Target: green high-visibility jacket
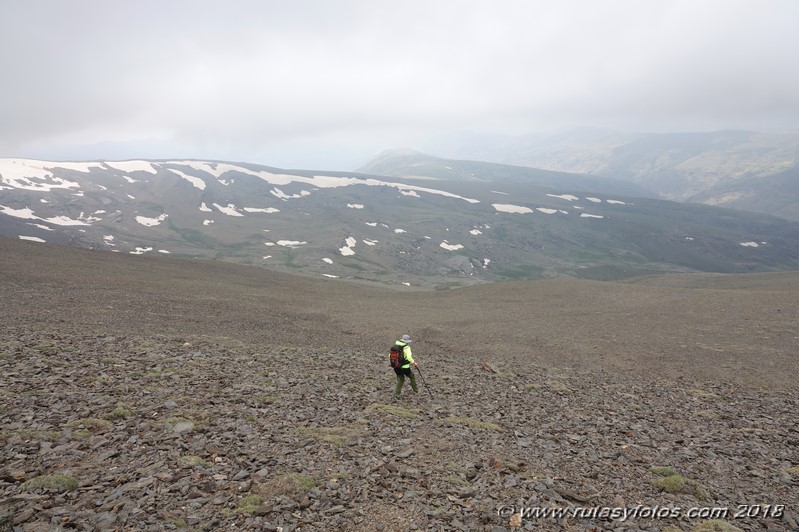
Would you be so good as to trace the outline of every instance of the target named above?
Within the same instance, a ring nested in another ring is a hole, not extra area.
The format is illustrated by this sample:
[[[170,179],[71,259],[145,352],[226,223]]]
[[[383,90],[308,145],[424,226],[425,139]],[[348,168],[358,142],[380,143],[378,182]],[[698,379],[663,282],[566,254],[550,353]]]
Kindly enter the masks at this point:
[[[399,340],[395,341],[395,345],[402,346],[403,348],[403,352],[406,363],[401,367],[402,369],[409,368],[414,363],[414,359],[413,359],[411,347],[407,344]]]

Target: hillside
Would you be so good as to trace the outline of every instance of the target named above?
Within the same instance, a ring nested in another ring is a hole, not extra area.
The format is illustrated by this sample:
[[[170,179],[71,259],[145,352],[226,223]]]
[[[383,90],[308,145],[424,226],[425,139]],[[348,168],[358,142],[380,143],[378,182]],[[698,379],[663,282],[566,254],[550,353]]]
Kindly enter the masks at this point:
[[[683,204],[644,197],[639,186],[612,180],[596,181],[590,177],[463,161],[450,161],[407,153],[384,156],[373,169],[390,175],[283,170],[254,164],[201,161],[134,161],[52,162],[17,159],[0,159],[0,235],[39,242],[55,243],[127,254],[155,254],[226,261],[328,279],[350,279],[404,289],[460,287],[498,281],[566,277],[613,280],[658,273],[703,271],[725,273],[767,272],[799,269],[799,225],[779,218],[707,206]],[[592,182],[602,189],[585,190]]]
[[[12,524],[30,530],[67,528],[156,530],[236,528],[270,530],[508,530],[517,522],[501,507],[618,507],[631,513],[643,507],[730,507],[757,504],[783,505],[744,519],[723,519],[743,530],[797,528],[797,416],[796,346],[799,279],[795,273],[648,277],[622,283],[561,279],[491,284],[452,291],[399,292],[384,288],[287,275],[233,264],[100,252],[0,238],[0,332],[0,427],[0,530]],[[693,530],[709,518],[671,518],[524,518],[521,525],[533,530]],[[414,353],[422,368],[421,395],[392,400],[393,377],[386,364],[386,346],[403,332],[414,336]]]
[[[592,175],[625,180],[645,187],[662,198],[685,202],[697,202],[778,216],[791,220],[799,220],[799,195],[793,178],[786,188],[786,176],[794,175],[799,165],[799,134],[770,134],[745,131],[720,131],[701,133],[627,134],[595,129],[580,129],[558,134],[511,137],[464,134],[439,139],[427,148],[432,152],[445,157],[486,161]]]

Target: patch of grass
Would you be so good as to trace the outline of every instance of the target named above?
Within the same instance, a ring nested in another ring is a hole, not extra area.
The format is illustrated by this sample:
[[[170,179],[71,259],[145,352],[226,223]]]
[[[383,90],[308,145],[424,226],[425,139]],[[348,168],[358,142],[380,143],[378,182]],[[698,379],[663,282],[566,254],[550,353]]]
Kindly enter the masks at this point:
[[[678,474],[673,475],[664,476],[654,481],[653,486],[661,491],[674,494],[679,493],[691,495],[701,500],[706,500],[708,495],[704,488],[695,481],[686,478]]]
[[[444,468],[449,471],[452,471],[458,474],[464,474],[466,473],[466,469],[460,465],[451,463],[447,463]]]
[[[295,497],[305,493],[316,486],[316,481],[311,477],[302,473],[288,473],[267,481],[259,485],[257,489],[262,496],[266,498],[280,496]]]
[[[444,480],[449,484],[455,486],[468,486],[469,482],[463,478],[453,475],[448,475]]]
[[[651,470],[652,473],[658,476],[665,477],[673,476],[677,476],[678,472],[673,468],[669,466],[663,466],[661,467],[653,467]]]
[[[200,457],[195,455],[185,455],[180,457],[179,461],[181,465],[192,467],[196,467],[207,468],[211,466],[211,464]]]
[[[787,473],[792,474],[799,474],[799,466],[795,466],[786,470]]]
[[[298,429],[298,432],[312,437],[319,440],[333,444],[336,447],[341,447],[346,441],[354,439],[361,435],[361,430],[357,427],[345,427],[310,427]]]
[[[10,431],[7,433],[8,439],[18,439],[22,441],[40,441],[55,442],[60,440],[63,432],[55,430],[35,429],[18,429],[20,430]],[[0,440],[2,440],[3,436],[0,436]]]
[[[686,393],[697,397],[708,398],[717,397],[717,395],[711,392],[699,389],[686,389]]]
[[[112,419],[125,419],[132,415],[132,411],[123,405],[119,405],[108,415]]]
[[[250,495],[241,499],[235,509],[227,509],[223,511],[223,515],[246,514],[251,514],[261,506],[262,501],[260,497],[256,495]]]
[[[661,491],[664,491],[668,493],[680,493],[685,485],[686,479],[680,475],[676,474],[668,475],[654,481],[653,482],[654,486]]]
[[[528,391],[532,391],[536,392],[540,390],[540,385],[536,384],[526,384],[525,386],[524,384],[524,389]]]
[[[45,355],[52,356],[58,354],[59,350],[58,346],[54,344],[47,343],[43,343],[34,347],[34,349]]]
[[[85,430],[93,433],[95,432],[99,432],[110,429],[113,426],[111,422],[107,420],[98,418],[84,418],[80,419],[74,420],[66,424],[67,428],[75,430]]]
[[[174,519],[176,520],[171,520],[166,522],[166,524],[171,525],[177,528],[188,528],[188,525],[186,521],[182,519]]]
[[[254,398],[257,405],[261,406],[274,403],[278,400],[277,396],[273,395],[261,395]]]
[[[379,403],[375,403],[365,409],[365,413],[370,413],[377,410],[408,419],[413,419],[418,417],[418,412],[402,407],[394,405],[390,405]]]
[[[462,425],[482,430],[502,431],[502,426],[493,423],[480,421],[472,418],[454,417],[443,418],[442,422]]]
[[[708,419],[721,419],[721,415],[713,411],[707,410],[702,410],[695,413],[695,416]]]
[[[20,487],[21,491],[29,492],[39,489],[43,489],[61,492],[76,490],[79,484],[77,479],[72,476],[64,474],[55,474],[53,475],[46,475],[35,477],[23,483]]]
[[[704,521],[693,528],[693,532],[742,532],[741,529],[721,520],[710,520],[708,521]]]
[[[552,380],[548,380],[546,384],[549,390],[555,392],[565,392],[570,391],[570,387],[566,384],[560,380]],[[556,378],[560,379],[560,377]]]

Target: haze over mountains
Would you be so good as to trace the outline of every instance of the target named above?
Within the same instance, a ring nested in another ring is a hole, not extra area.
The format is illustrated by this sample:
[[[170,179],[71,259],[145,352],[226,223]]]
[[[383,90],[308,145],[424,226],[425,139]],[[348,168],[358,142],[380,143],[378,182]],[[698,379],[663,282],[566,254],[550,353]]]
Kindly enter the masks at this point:
[[[428,145],[429,151],[446,157],[487,161],[617,178],[640,184],[665,199],[708,204],[776,215],[793,220],[799,220],[799,134],[776,134],[747,131],[716,131],[712,132],[631,134],[599,129],[583,128],[556,134],[508,136],[463,133],[440,138]]]
[[[287,170],[252,164],[194,160],[51,162],[20,159],[0,159],[0,234],[33,241],[59,243],[132,254],[157,253],[223,260],[330,278],[347,278],[400,286],[452,287],[508,279],[532,279],[564,275],[583,278],[614,279],[650,273],[706,271],[731,273],[796,269],[799,264],[799,224],[771,216],[701,205],[658,200],[642,185],[618,179],[471,161],[446,160],[406,151],[385,154],[355,173]]]

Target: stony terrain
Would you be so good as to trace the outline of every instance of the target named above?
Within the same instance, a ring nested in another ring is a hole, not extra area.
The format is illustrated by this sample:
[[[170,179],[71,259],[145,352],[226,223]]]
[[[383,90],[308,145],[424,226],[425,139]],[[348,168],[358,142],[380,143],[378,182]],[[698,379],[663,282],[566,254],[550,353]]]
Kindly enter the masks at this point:
[[[741,530],[799,530],[799,399],[796,385],[797,275],[650,278],[627,284],[571,281],[502,284],[443,292],[403,292],[279,275],[236,266],[117,256],[0,239],[0,530],[512,530],[723,530],[705,518],[519,518],[502,507],[730,508],[724,522]],[[406,331],[415,337],[415,354],[421,365],[420,393],[392,400],[393,376],[387,365],[386,344]],[[754,515],[736,520],[731,514],[743,506]],[[762,505],[785,505],[768,515]]]

